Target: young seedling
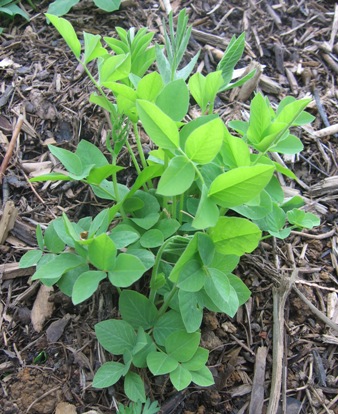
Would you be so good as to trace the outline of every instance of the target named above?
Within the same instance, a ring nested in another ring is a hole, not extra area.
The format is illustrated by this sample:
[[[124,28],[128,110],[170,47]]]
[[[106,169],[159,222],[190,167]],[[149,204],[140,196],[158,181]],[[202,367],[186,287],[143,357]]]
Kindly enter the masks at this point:
[[[304,203],[299,196],[286,201],[275,172],[294,178],[293,172],[273,161],[268,154],[272,152],[292,154],[301,151],[302,143],[289,129],[310,122],[314,118],[304,111],[310,99],[285,98],[275,111],[267,99],[258,93],[251,102],[249,122],[235,121],[228,124],[240,137],[232,135],[218,114],[212,110],[217,93],[242,83],[231,84],[232,72],[244,49],[244,35],[232,39],[216,71],[205,76],[194,74],[185,82],[193,67],[177,70],[189,41],[186,11],[181,11],[175,33],[171,16],[164,51],[160,46],[150,47],[152,36],[143,29],[138,32],[116,29],[120,39],[105,38],[105,43],[116,53],[112,55],[102,45],[100,37],[84,33],[84,50],[81,58],[81,45],[70,23],[58,17],[47,15],[85,69],[98,91],[90,100],[109,112],[113,127],[111,137],[107,141],[110,160],[94,145],[82,140],[74,152],[50,145],[49,150],[64,166],[64,173],[52,173],[30,180],[35,182],[50,180],[75,180],[88,184],[97,197],[112,201],[112,206],[103,210],[96,217],[85,217],[73,223],[65,214],[51,222],[44,233],[37,227],[38,249],[26,253],[20,261],[22,267],[37,265],[33,280],[39,279],[46,285],[56,285],[77,304],[89,299],[95,292],[102,280],[109,280],[119,296],[118,304],[119,318],[99,322],[94,328],[98,341],[113,357],[99,368],[92,385],[99,388],[110,387],[123,378],[125,395],[132,401],[145,403],[147,398],[140,370],[147,369],[154,375],[168,375],[173,386],[180,392],[192,382],[200,386],[209,386],[215,381],[207,365],[208,351],[200,346],[201,326],[204,309],[224,313],[233,318],[240,306],[248,300],[250,292],[242,280],[233,273],[242,255],[254,251],[265,236],[287,237],[292,228],[310,228],[320,223],[317,217],[301,209]],[[117,165],[117,156],[124,145],[128,149],[138,175],[131,188],[120,183],[117,175],[123,168]],[[140,124],[155,147],[145,159],[138,130]],[[201,115],[193,120],[186,120],[192,95],[200,107]],[[132,151],[128,135],[129,123],[133,128],[138,154]],[[97,58],[98,79],[90,73],[87,64]],[[146,72],[155,59],[160,71]],[[142,278],[142,293],[136,290],[134,284]]]

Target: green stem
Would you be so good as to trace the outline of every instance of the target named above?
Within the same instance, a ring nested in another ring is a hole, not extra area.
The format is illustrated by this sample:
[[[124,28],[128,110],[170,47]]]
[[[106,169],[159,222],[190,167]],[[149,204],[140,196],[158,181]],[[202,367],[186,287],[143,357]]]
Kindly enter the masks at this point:
[[[155,284],[156,277],[158,273],[159,268],[163,253],[168,244],[173,241],[176,237],[177,236],[172,236],[164,242],[162,246],[159,249],[156,256],[152,271],[150,283],[150,289],[149,298],[154,304],[157,289],[152,288],[151,286]]]
[[[136,170],[138,174],[138,176],[141,172],[141,170],[138,164],[137,160],[133,151],[127,139],[126,144],[127,148],[130,155],[132,159],[132,161]]]
[[[180,196],[179,211],[179,215],[178,220],[181,225],[182,225],[183,215],[184,202],[185,200],[184,194],[181,194]]]
[[[171,208],[172,206],[171,213],[172,213],[171,215],[173,219],[176,219],[177,209],[177,200],[175,196],[173,197],[172,198],[172,204]]]
[[[171,291],[164,302],[159,310],[158,315],[158,317],[162,316],[166,311],[169,306],[171,301],[175,294],[178,289],[176,285],[177,284],[174,284]]]
[[[116,199],[116,202],[119,203],[121,202],[118,186],[117,175],[115,172],[112,176],[113,185]],[[121,204],[120,209],[120,213],[123,218],[126,218],[127,216],[125,212],[124,211],[122,203]]]
[[[178,148],[178,150],[193,166],[197,175],[201,181],[202,184],[206,184],[205,183],[204,179],[196,164],[192,161],[189,158],[181,148]]]
[[[80,64],[83,65],[84,68],[86,73],[89,78],[101,95],[107,102],[110,107],[111,105],[111,103],[106,96],[106,95],[101,87],[95,79],[85,64],[79,59],[77,59]],[[113,119],[116,120],[117,120],[117,112],[115,111],[110,111],[110,113]]]

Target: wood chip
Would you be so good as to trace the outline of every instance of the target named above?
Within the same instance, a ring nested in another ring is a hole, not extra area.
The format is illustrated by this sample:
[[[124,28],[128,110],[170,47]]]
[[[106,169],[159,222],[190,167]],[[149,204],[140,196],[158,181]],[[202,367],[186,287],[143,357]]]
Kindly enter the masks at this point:
[[[259,347],[257,351],[256,356],[254,372],[254,378],[252,388],[251,399],[249,409],[249,414],[260,414],[262,413],[264,398],[264,391],[266,360],[268,351],[267,347]]]
[[[31,315],[31,319],[33,327],[36,332],[41,332],[44,324],[51,316],[53,312],[54,308],[54,303],[49,301],[50,294],[54,291],[54,287],[48,287],[44,285],[41,285],[35,301],[33,307]]]
[[[2,245],[6,240],[10,231],[13,229],[18,212],[13,201],[9,200],[5,205],[4,211],[1,218],[0,223],[0,245]]]

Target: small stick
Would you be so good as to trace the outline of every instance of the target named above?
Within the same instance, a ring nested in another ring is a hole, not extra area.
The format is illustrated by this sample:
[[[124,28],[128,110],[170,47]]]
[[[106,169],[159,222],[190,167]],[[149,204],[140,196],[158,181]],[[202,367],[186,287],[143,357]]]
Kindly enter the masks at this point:
[[[291,234],[296,235],[303,237],[310,238],[318,240],[322,240],[323,239],[328,238],[335,235],[336,231],[336,229],[335,228],[330,231],[329,232],[317,235],[315,235],[307,233],[295,231],[291,231]]]
[[[298,275],[298,269],[294,269],[290,277],[284,276],[278,288],[273,288],[273,356],[272,379],[270,393],[269,404],[267,410],[267,414],[275,414],[277,411],[279,403],[282,379],[283,361],[284,353],[284,318],[285,304],[290,291]]]
[[[317,309],[295,285],[291,286],[297,294],[302,300],[318,318],[328,326],[332,329],[338,332],[338,324],[335,323],[319,310]]]
[[[27,182],[31,189],[42,204],[45,204],[45,202],[38,193],[35,189],[31,182],[30,183],[29,179],[23,171],[22,172]]]
[[[164,8],[167,14],[169,14],[172,10],[171,3],[170,5],[170,0],[162,0],[162,1],[160,0],[161,3],[163,3]]]
[[[315,136],[313,137],[319,138],[327,136],[336,134],[338,131],[338,124],[335,124],[317,131],[313,134]]]
[[[23,115],[19,115],[13,134],[6,153],[0,168],[0,185],[2,182],[2,178],[5,172],[15,147],[16,143],[18,137],[24,121],[24,119]]]

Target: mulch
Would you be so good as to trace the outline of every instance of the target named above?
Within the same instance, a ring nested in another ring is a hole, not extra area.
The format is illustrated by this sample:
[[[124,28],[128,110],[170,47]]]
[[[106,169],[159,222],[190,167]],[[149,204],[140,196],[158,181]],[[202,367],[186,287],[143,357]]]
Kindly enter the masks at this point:
[[[149,396],[159,401],[163,413],[207,414],[212,413],[295,413],[338,414],[338,246],[337,229],[338,167],[337,163],[338,105],[337,77],[338,73],[338,6],[331,1],[277,0],[263,1],[173,0],[171,4],[175,15],[186,6],[193,29],[187,60],[201,49],[199,69],[205,73],[214,70],[232,36],[246,32],[246,48],[238,67],[242,71],[255,66],[261,74],[250,85],[221,95],[217,103],[217,111],[226,122],[248,116],[250,98],[256,90],[262,91],[276,105],[284,96],[313,97],[309,110],[316,118],[312,125],[294,131],[303,141],[305,149],[298,157],[284,157],[278,160],[293,169],[298,178],[296,182],[282,181],[287,195],[303,195],[308,210],[321,216],[321,225],[310,231],[294,232],[285,240],[265,240],[253,254],[245,256],[236,271],[252,291],[252,296],[233,319],[221,314],[205,313],[202,329],[202,344],[210,350],[209,365],[215,377],[215,386],[205,389],[192,385],[182,393],[176,393],[164,378],[145,377]],[[26,2],[22,2],[31,17],[29,24],[19,19],[8,24],[0,39],[0,159],[2,166],[0,240],[0,382],[0,414],[32,413],[38,414],[76,412],[115,413],[116,402],[125,402],[121,388],[117,386],[104,391],[91,388],[93,374],[107,356],[98,348],[93,329],[94,323],[116,315],[116,294],[107,283],[89,300],[77,307],[55,289],[47,292],[29,278],[33,270],[18,269],[19,258],[35,245],[35,225],[45,226],[64,211],[74,220],[97,213],[105,205],[80,183],[30,184],[29,178],[58,165],[46,146],[52,143],[72,150],[81,139],[88,139],[103,149],[109,128],[103,113],[87,100],[94,89],[61,38],[43,17],[49,2],[41,1],[36,12]],[[107,14],[94,7],[90,1],[81,1],[67,16],[80,35],[82,31],[113,36],[115,26],[140,28],[145,26],[155,32],[155,39],[160,42],[166,2],[127,0],[118,12]],[[5,170],[4,162],[17,121],[22,122],[12,154]],[[136,176],[126,156],[121,161],[127,169],[123,178],[128,186]]]

